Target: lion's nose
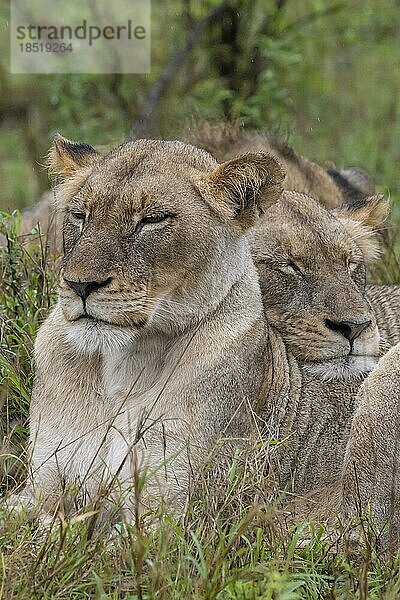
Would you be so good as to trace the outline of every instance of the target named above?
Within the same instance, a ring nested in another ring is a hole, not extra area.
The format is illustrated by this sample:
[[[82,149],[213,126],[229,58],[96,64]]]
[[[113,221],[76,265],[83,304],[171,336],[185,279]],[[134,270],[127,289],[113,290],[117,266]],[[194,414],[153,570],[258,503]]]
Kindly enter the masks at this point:
[[[74,281],[64,278],[65,283],[70,287],[80,296],[83,301],[85,301],[91,293],[101,288],[107,286],[111,282],[111,278],[100,282],[96,281]]]
[[[325,324],[327,328],[344,336],[351,343],[367,328],[371,325],[371,320],[360,322],[349,321],[345,321],[337,322],[326,319]]]

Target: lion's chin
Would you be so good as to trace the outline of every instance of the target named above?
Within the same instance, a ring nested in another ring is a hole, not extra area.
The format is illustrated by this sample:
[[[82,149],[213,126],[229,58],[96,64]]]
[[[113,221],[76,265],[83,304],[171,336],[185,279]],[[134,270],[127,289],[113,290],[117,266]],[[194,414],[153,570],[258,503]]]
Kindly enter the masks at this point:
[[[65,338],[69,345],[73,346],[76,351],[83,354],[105,353],[103,354],[111,355],[121,351],[133,344],[137,338],[139,331],[135,328],[124,327],[118,324],[114,324],[91,317],[81,317],[72,321],[68,321],[65,328]]]
[[[314,363],[311,362],[303,364],[303,368],[306,372],[315,377],[324,381],[338,381],[361,380],[376,367],[378,361],[378,357],[366,355],[366,356],[347,355],[347,356]]]

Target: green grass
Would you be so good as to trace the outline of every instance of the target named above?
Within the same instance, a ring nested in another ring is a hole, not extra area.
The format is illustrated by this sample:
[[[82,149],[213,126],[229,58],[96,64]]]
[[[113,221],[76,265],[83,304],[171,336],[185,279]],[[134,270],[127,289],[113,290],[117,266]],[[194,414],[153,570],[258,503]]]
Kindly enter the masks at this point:
[[[74,599],[93,598],[103,599],[196,598],[227,600],[279,599],[284,600],[334,598],[346,600],[350,598],[397,598],[400,592],[398,556],[386,561],[373,550],[350,553],[347,549],[345,535],[328,536],[324,527],[306,523],[288,527],[277,509],[261,502],[256,506],[245,506],[237,513],[219,515],[211,510],[205,500],[192,504],[185,517],[178,522],[166,514],[158,526],[149,530],[140,521],[137,526],[121,527],[111,536],[101,529],[93,529],[93,514],[80,515],[79,520],[56,518],[51,528],[44,532],[21,517],[11,519],[7,517],[0,533],[0,598]]]
[[[66,519],[60,511],[45,529],[22,514],[10,516],[5,509],[0,510],[0,599],[97,599],[101,600],[184,599],[252,600],[259,599],[284,600],[329,598],[346,600],[350,598],[397,599],[400,594],[400,557],[382,557],[375,548],[372,534],[368,536],[367,543],[355,550],[348,543],[349,531],[338,525],[336,531],[314,523],[292,523],[279,506],[278,499],[268,494],[264,480],[243,469],[234,460],[229,478],[221,487],[218,503],[205,488],[190,504],[184,516],[178,520],[167,514],[156,521],[137,519],[135,525],[119,527],[111,533],[107,524],[99,524],[96,514],[88,508],[73,519]],[[0,214],[0,232],[6,237],[6,246],[0,251],[1,269],[1,328],[0,332],[1,428],[0,482],[2,495],[24,480],[24,447],[27,436],[27,421],[33,373],[32,352],[36,331],[54,300],[55,279],[54,266],[46,255],[38,231],[22,243],[18,236],[18,215]],[[390,255],[386,255],[382,263],[395,272]]]

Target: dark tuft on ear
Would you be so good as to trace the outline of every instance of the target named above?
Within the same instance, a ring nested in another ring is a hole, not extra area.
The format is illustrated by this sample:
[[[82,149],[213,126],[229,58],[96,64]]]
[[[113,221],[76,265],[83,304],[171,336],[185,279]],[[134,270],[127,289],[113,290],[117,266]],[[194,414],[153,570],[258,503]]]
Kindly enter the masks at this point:
[[[339,219],[349,234],[357,244],[363,253],[365,261],[367,262],[373,259],[379,254],[380,248],[378,232],[385,229],[390,211],[390,206],[388,201],[381,195],[376,195],[371,197],[357,200],[349,205],[345,205],[333,211]]]
[[[62,137],[58,132],[54,137],[54,144],[60,156],[66,153],[75,158],[78,163],[84,162],[88,154],[96,155],[97,153],[95,149],[90,145],[85,143],[67,140],[67,139]]]
[[[360,198],[335,210],[337,215],[350,218],[373,230],[378,230],[388,219],[390,212],[390,202],[382,195],[375,195],[367,198]]]
[[[62,181],[72,176],[81,169],[88,167],[93,166],[97,163],[101,156],[93,147],[87,144],[69,140],[57,133],[54,137],[52,146],[48,155],[48,168],[50,176],[56,179]]]

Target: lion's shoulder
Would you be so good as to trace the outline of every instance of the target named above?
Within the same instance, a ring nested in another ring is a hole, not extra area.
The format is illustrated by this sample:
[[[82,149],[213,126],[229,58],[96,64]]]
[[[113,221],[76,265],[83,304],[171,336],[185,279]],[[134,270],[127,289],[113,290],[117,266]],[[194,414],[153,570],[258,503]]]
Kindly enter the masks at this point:
[[[386,349],[387,345],[392,346],[400,342],[400,285],[373,285],[371,284],[366,287],[366,295],[371,304],[375,314],[384,349]]]

